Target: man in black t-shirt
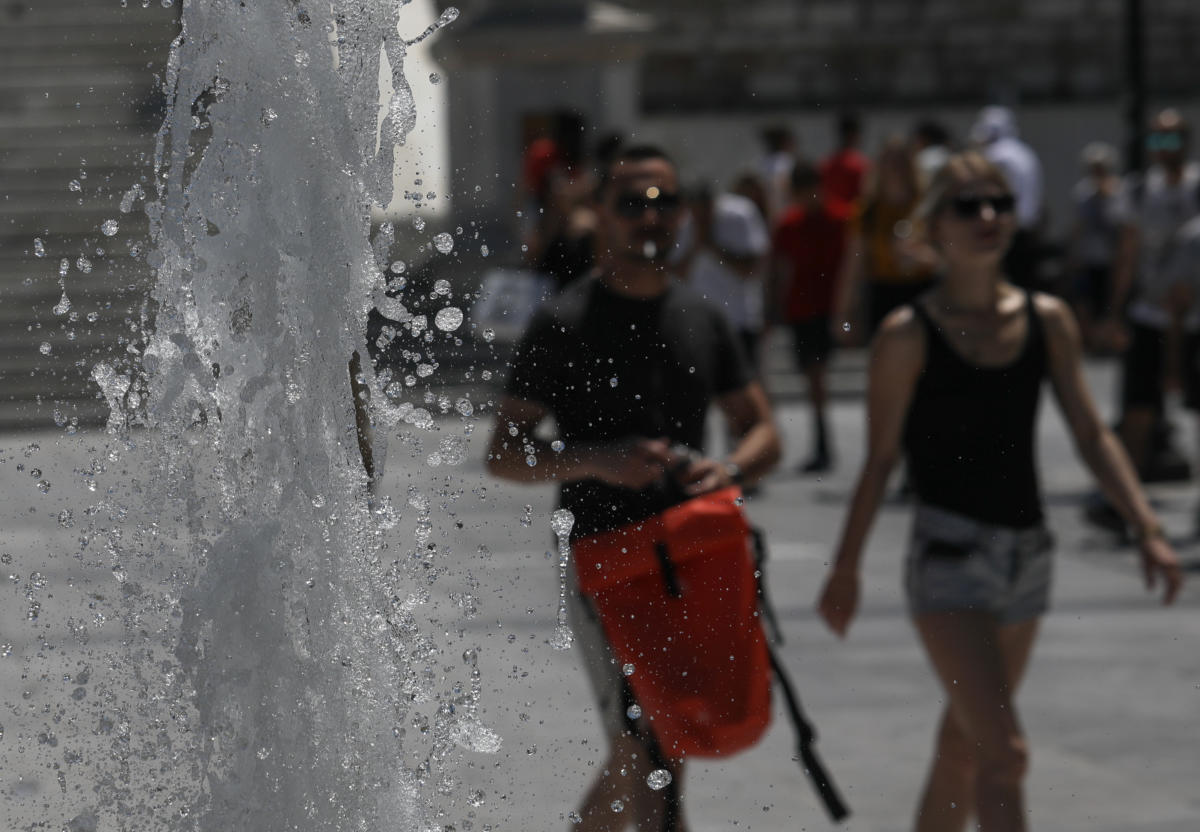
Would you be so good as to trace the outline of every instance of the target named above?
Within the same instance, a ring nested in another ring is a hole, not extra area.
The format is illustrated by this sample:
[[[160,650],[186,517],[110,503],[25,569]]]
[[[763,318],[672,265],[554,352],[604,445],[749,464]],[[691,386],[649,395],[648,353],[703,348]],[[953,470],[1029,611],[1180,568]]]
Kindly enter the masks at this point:
[[[498,404],[487,464],[493,475],[518,482],[559,482],[561,506],[574,513],[573,537],[591,535],[646,518],[688,497],[762,476],[780,457],[780,441],[765,395],[722,312],[668,277],[666,263],[680,218],[678,179],[674,164],[660,149],[637,145],[618,154],[603,175],[597,196],[600,272],[570,286],[536,313],[515,353],[505,395]],[[576,635],[595,688],[611,754],[584,800],[580,830],[617,830],[632,822],[652,830],[665,811],[664,793],[647,787],[648,753],[626,728],[619,667],[613,664],[594,613],[576,591],[572,599]],[[720,461],[702,455],[706,413],[713,403],[722,410],[739,442],[728,457]],[[552,415],[559,434],[553,444],[534,437],[536,426]],[[670,762],[674,783],[682,785],[682,762]],[[631,810],[616,814],[611,807],[616,800]]]

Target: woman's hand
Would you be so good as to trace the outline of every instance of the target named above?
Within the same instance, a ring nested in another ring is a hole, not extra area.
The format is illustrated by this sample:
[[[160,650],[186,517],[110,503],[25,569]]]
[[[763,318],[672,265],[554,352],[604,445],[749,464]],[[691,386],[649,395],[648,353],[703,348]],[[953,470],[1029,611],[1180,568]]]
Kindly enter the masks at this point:
[[[818,602],[818,612],[832,631],[840,637],[845,637],[857,610],[860,592],[860,583],[858,570],[840,569],[836,567],[830,572]]]
[[[1183,572],[1178,557],[1169,543],[1161,534],[1153,534],[1143,539],[1139,545],[1142,567],[1147,589],[1153,591],[1160,576],[1163,582],[1163,605],[1172,605],[1183,584]]]

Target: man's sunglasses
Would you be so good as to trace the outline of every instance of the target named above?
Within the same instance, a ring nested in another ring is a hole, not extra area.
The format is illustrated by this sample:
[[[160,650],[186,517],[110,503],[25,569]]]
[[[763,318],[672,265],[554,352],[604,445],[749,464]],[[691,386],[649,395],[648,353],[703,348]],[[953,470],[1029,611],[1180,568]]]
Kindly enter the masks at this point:
[[[672,213],[680,208],[682,204],[681,196],[675,192],[665,192],[652,189],[654,196],[646,192],[630,192],[619,194],[615,197],[614,208],[617,214],[628,219],[634,219],[641,218],[649,208],[661,215]]]
[[[1011,214],[1015,209],[1015,197],[1011,194],[1001,194],[1003,195],[989,196],[961,195],[950,200],[949,206],[955,215],[962,219],[974,219],[980,217],[983,205],[988,205],[997,216]]]

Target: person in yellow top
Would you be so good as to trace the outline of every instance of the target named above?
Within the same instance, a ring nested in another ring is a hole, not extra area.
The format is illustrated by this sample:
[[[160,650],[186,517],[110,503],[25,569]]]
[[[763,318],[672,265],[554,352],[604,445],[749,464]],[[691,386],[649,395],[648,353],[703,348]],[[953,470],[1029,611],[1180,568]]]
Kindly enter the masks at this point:
[[[892,137],[885,142],[875,166],[873,180],[852,221],[836,297],[832,324],[839,340],[859,341],[860,326],[845,327],[859,321],[858,293],[866,290],[866,337],[872,336],[882,321],[892,310],[909,302],[932,284],[937,261],[936,253],[913,234],[911,217],[922,195],[918,171],[909,144],[901,137]]]

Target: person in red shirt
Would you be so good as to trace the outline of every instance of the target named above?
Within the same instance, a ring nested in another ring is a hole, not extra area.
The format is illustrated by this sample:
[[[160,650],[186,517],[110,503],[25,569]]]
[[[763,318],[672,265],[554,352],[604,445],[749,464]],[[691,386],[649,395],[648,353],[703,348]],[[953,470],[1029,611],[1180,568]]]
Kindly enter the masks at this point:
[[[837,125],[838,139],[838,149],[821,163],[820,175],[827,205],[833,213],[849,217],[863,191],[870,163],[868,157],[858,149],[861,137],[861,121],[855,113],[844,113],[839,117]]]
[[[772,243],[773,266],[771,298],[792,331],[796,360],[807,380],[814,421],[814,445],[812,457],[800,467],[805,474],[826,471],[832,466],[831,442],[825,414],[827,401],[826,369],[833,345],[830,324],[836,282],[845,248],[847,219],[827,206],[820,173],[809,163],[797,162],[791,177],[792,203],[774,231]]]

